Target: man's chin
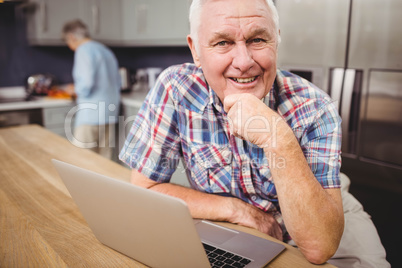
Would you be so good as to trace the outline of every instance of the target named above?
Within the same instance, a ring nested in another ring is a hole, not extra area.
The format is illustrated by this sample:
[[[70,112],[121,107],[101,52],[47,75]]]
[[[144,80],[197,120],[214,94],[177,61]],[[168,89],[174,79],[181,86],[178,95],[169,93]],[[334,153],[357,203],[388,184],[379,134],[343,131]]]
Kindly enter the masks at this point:
[[[229,93],[225,95],[225,97],[230,95],[239,94],[250,94],[258,98],[259,99],[263,99],[266,95],[268,93],[262,92],[260,91],[262,90],[257,90],[253,89],[255,90],[240,90],[232,91]]]

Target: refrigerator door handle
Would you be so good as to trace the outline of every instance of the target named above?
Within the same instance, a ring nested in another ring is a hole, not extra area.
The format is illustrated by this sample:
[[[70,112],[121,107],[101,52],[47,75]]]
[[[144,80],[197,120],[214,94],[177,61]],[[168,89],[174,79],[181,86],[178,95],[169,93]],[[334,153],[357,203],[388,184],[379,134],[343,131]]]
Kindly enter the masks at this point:
[[[330,95],[332,99],[336,102],[337,102],[337,106],[339,114],[341,114],[340,109],[340,104],[342,88],[344,73],[344,69],[342,68],[334,68],[333,70],[332,68],[330,75],[331,75],[330,80]]]
[[[342,96],[341,101],[342,99],[341,108],[341,115],[343,119],[343,126],[345,130],[349,131],[349,124],[351,115],[352,101],[353,94],[355,81],[356,73],[357,72],[353,69],[347,69],[344,76],[343,88],[342,92]]]
[[[362,75],[362,71],[354,69],[346,69],[346,71],[342,68],[334,68],[331,72],[331,82],[330,93],[333,100],[338,102],[338,110],[342,119],[342,149],[343,153],[353,155],[357,153],[357,145],[356,141],[360,106],[361,81]]]

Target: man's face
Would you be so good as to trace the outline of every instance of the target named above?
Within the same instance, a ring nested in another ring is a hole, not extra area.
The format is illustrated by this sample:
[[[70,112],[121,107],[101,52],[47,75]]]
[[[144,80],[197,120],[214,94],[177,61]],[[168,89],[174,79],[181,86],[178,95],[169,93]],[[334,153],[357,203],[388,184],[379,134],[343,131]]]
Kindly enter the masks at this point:
[[[261,99],[266,95],[271,88],[276,75],[276,64],[277,40],[274,23],[271,18],[271,14],[265,0],[211,0],[204,5],[201,14],[201,25],[198,31],[199,41],[199,50],[195,51],[195,43],[188,37],[189,46],[192,52],[195,64],[202,67],[206,80],[222,102],[227,95],[238,93],[250,93]]]
[[[77,50],[76,49],[76,38],[71,34],[66,34],[64,37],[64,39],[68,47],[73,51]]]

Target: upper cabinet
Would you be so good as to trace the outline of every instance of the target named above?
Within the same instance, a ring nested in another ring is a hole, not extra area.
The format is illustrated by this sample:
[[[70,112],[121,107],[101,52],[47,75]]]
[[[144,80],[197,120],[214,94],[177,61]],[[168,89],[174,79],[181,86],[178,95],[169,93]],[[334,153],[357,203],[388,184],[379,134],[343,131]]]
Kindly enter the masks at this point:
[[[186,37],[190,31],[188,16],[188,12],[190,1],[186,0],[122,0],[122,44],[129,45],[148,45],[152,46],[163,45],[187,45]]]
[[[29,43],[33,45],[59,45],[64,44],[62,37],[62,28],[65,22],[78,18],[83,19],[83,14],[81,14],[83,1],[81,0],[71,0],[67,1],[63,0],[30,0],[32,4],[28,14],[27,29]]]
[[[80,0],[84,2],[82,5],[84,14],[83,19],[84,23],[86,23],[89,29],[90,34],[93,39],[101,41],[105,43],[112,44],[117,41],[121,39],[121,0]]]
[[[63,25],[68,21],[75,19],[80,19],[87,24],[92,38],[101,42],[107,45],[126,46],[177,46],[186,45],[186,37],[189,32],[188,12],[190,1],[185,0],[69,0],[30,0],[32,8],[28,14],[28,21],[27,25],[28,33],[28,40],[31,45],[65,45],[61,33]]]

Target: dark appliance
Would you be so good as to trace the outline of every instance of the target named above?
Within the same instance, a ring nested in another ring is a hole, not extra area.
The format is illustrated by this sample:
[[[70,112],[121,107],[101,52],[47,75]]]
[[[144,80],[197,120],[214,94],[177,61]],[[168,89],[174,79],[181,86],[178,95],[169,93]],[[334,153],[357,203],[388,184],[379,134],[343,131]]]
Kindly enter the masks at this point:
[[[337,103],[342,119],[343,138],[342,151],[343,160],[342,171],[351,177],[352,182],[378,187],[395,192],[402,193],[402,27],[402,15],[401,17],[402,1],[394,0],[282,0],[276,2],[279,14],[282,42],[279,47],[278,64],[280,68],[292,71],[308,79],[329,93]]]
[[[342,172],[351,178],[351,192],[363,205],[365,209],[372,217],[387,253],[387,258],[393,267],[402,267],[399,247],[401,235],[402,217],[400,211],[402,188],[402,26],[402,0],[277,0],[276,4],[279,12],[282,43],[279,47],[278,67],[296,72],[309,79],[330,94],[337,103],[342,119],[343,142],[342,147]]]
[[[119,70],[120,77],[121,81],[121,91],[123,92],[127,92],[131,91],[132,87],[132,76],[131,72],[128,68],[124,67],[120,67]]]

